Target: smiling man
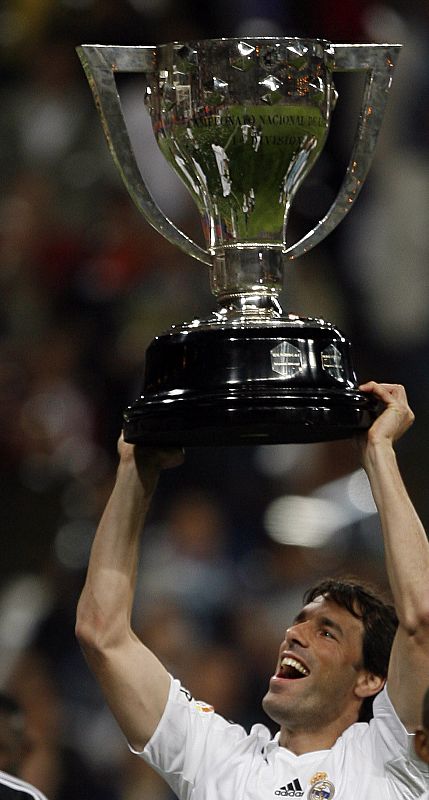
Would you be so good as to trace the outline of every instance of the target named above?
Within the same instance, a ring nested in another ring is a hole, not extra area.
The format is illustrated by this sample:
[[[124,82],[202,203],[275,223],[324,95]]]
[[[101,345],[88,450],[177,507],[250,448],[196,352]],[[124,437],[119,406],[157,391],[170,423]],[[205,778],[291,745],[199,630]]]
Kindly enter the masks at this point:
[[[352,581],[327,580],[307,592],[305,596],[306,605],[286,632],[280,650],[276,673],[270,680],[269,689],[262,703],[268,715],[281,726],[279,743],[297,754],[325,747],[327,742],[335,742],[342,732],[357,720],[368,721],[372,716],[373,697],[382,689],[387,675],[390,652],[397,626],[397,619],[393,607],[385,604],[368,589]]]
[[[403,386],[370,383],[361,387],[384,402],[385,409],[360,441],[362,463],[367,473],[382,525],[386,566],[396,610],[386,604],[369,589],[349,581],[326,581],[308,591],[301,612],[285,633],[263,706],[281,728],[273,740],[266,726],[254,725],[250,733],[220,717],[207,703],[196,702],[131,630],[131,617],[141,528],[161,469],[181,463],[180,452],[131,447],[120,440],[117,479],[94,540],[85,584],[78,607],[77,635],[108,702],[133,751],[154,767],[183,800],[270,800],[277,797],[305,797],[309,800],[395,800],[416,800],[429,785],[426,767],[416,756],[408,731],[415,731],[420,721],[421,705],[429,674],[429,545],[422,526],[404,486],[397,465],[394,444],[414,421]]]

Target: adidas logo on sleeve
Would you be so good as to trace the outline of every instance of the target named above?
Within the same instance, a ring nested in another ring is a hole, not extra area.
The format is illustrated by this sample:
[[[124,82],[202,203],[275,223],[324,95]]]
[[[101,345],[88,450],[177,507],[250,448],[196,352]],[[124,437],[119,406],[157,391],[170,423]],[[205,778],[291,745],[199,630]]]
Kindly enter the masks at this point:
[[[301,786],[300,782],[297,777],[296,779],[282,787],[274,792],[275,795],[279,797],[288,797],[292,798],[297,797],[303,797],[304,793]]]

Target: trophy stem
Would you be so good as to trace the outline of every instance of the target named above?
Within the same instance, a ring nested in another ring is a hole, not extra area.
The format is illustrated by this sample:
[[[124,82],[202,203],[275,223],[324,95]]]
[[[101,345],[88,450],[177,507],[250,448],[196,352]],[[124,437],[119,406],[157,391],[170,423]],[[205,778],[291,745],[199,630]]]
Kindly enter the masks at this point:
[[[282,310],[278,300],[283,284],[283,248],[279,246],[256,246],[237,245],[230,247],[216,248],[210,275],[212,291],[220,304],[223,314],[230,316],[246,314],[269,318],[281,316]]]

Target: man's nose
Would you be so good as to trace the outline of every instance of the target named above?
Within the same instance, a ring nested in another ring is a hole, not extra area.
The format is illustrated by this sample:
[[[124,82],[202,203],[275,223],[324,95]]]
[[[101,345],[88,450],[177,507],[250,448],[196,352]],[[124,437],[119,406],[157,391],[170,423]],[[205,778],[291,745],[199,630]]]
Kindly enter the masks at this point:
[[[309,621],[301,621],[303,622],[296,623],[291,626],[286,630],[285,637],[286,644],[289,646],[291,643],[295,642],[299,644],[304,647],[308,646],[310,638],[311,632],[311,627]]]

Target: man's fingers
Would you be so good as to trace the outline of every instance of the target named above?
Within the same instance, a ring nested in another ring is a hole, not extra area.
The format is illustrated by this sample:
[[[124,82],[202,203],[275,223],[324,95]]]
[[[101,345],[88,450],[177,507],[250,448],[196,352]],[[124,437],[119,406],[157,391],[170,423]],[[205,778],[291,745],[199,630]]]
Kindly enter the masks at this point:
[[[379,383],[372,381],[360,385],[359,388],[362,391],[374,394],[380,399],[388,404],[394,401],[400,401],[407,405],[407,396],[404,388],[401,384]]]
[[[159,451],[160,459],[160,463],[163,468],[173,468],[178,466],[182,464],[184,460],[184,450],[181,448],[170,448]]]
[[[381,383],[372,381],[362,384],[358,387],[363,391],[371,393],[385,404],[386,408],[374,423],[370,431],[373,436],[383,434],[391,437],[394,442],[397,439],[411,426],[414,421],[414,414],[409,406],[406,392],[403,386],[399,384]]]
[[[122,432],[118,440],[118,453],[121,459],[135,460],[139,467],[151,464],[160,469],[173,468],[182,464],[184,460],[184,451],[182,448],[170,447],[163,448],[141,444],[136,445],[125,442],[124,437]]]
[[[139,464],[143,464],[149,461],[155,464],[162,469],[169,468],[173,468],[182,464],[184,460],[184,452],[182,448],[175,448],[171,447],[165,448],[158,448],[150,446],[136,445],[135,454]]]

